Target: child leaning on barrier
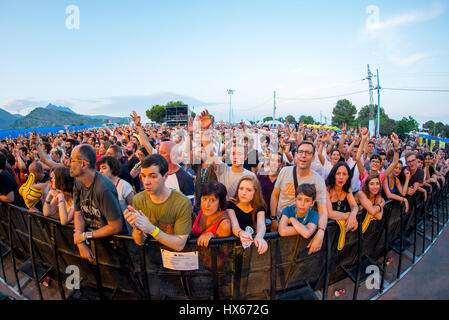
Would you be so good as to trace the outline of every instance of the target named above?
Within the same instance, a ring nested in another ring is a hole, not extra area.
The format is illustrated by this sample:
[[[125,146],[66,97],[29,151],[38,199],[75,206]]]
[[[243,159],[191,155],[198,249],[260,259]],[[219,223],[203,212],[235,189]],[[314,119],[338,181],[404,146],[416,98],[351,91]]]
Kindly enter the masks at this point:
[[[305,238],[311,237],[317,228],[319,218],[319,214],[313,209],[316,199],[316,189],[314,184],[300,184],[296,190],[295,199],[295,206],[288,206],[282,210],[278,231],[280,236],[289,236],[298,234]]]

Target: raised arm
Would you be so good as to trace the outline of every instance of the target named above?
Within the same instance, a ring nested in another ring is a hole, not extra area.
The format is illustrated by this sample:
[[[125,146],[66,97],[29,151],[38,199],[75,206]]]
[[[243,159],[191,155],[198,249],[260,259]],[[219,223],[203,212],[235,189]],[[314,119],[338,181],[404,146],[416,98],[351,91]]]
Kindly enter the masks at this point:
[[[142,144],[148,152],[150,155],[157,152],[156,151],[150,144],[148,137],[144,131],[141,124],[141,116],[137,115],[136,111],[132,111],[132,114],[130,115],[133,120],[135,124]]]
[[[390,165],[385,171],[384,177],[388,176],[391,174],[398,163],[399,159],[399,141],[398,136],[394,133],[392,133],[391,138],[394,144],[394,155],[392,163]]]
[[[369,132],[366,128],[362,128],[361,131],[362,137],[362,141],[359,147],[357,154],[357,164],[360,176],[361,177],[364,175],[365,171],[365,169],[363,163],[361,159],[362,152],[366,145],[366,143],[369,137]]]

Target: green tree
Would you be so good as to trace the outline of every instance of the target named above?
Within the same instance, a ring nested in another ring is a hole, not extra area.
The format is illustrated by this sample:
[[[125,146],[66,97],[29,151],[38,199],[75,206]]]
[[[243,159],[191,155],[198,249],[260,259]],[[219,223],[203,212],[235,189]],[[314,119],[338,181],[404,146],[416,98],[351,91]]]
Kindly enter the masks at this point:
[[[380,107],[380,131],[381,135],[391,135],[395,130],[396,125],[396,121],[392,119],[385,113],[384,108]],[[363,127],[368,127],[369,121],[369,105],[365,105],[365,106],[361,108],[358,114],[357,120],[357,124]],[[377,105],[374,105],[374,109],[373,115],[374,113],[375,127],[377,131]]]
[[[194,120],[196,117],[196,113],[192,111],[191,114],[191,116]]]
[[[419,129],[419,125],[417,121],[410,116],[408,118],[404,117],[400,120],[396,122],[396,131],[395,131],[398,135],[403,136],[413,131],[417,131]]]
[[[355,117],[357,113],[357,109],[350,101],[346,99],[343,99],[338,101],[335,107],[333,108],[332,125],[341,127],[345,122],[348,126],[352,126],[355,125]]]
[[[314,124],[315,122],[314,118],[311,116],[301,115],[298,120],[298,122],[303,122],[305,124]]]
[[[285,122],[284,118],[282,117],[277,118],[276,120],[281,122]]]
[[[431,120],[423,124],[423,130],[427,132],[428,134],[433,135],[434,133],[435,126],[435,122]]]
[[[444,127],[442,137],[445,138],[449,138],[449,125],[444,125]]]
[[[444,133],[444,124],[441,122],[437,122],[436,124],[435,122],[434,131],[434,135],[437,136],[442,136]]]
[[[165,106],[161,105],[153,105],[151,109],[146,111],[146,114],[149,119],[157,123],[163,123],[165,120],[166,114],[166,110]]]
[[[295,120],[294,116],[290,115],[287,115],[285,119],[289,121],[289,123],[294,124],[296,124],[296,118]]]
[[[264,118],[263,117],[263,122],[269,121],[273,120],[273,117],[269,116]]]
[[[173,102],[175,101],[171,101],[167,103],[166,106],[166,107],[173,106],[184,105],[186,104],[181,101],[179,101]]]

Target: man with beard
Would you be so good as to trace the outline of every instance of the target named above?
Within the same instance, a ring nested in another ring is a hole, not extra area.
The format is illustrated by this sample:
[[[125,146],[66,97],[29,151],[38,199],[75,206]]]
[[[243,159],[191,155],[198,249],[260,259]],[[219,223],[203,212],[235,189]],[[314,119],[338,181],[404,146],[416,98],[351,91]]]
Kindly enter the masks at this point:
[[[74,242],[78,247],[81,257],[93,262],[94,257],[88,245],[89,239],[101,238],[110,236],[121,233],[126,234],[127,232],[124,219],[118,199],[117,191],[111,180],[95,170],[96,166],[96,156],[94,148],[88,144],[83,144],[73,148],[70,160],[70,176],[76,178],[74,189]]]
[[[125,162],[124,160],[123,165],[127,166],[129,172],[131,173],[132,169],[140,162],[138,157],[136,155],[137,149],[137,145],[133,142],[129,142],[124,150],[124,152],[126,155]],[[136,193],[140,192],[140,180],[138,176],[134,177],[136,178],[133,178],[135,189],[136,187]]]

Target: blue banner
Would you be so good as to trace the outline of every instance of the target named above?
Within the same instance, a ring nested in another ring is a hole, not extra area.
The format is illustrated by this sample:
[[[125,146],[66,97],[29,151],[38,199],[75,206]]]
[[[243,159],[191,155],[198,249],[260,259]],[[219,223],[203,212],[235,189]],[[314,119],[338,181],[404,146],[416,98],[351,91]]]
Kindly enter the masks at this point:
[[[63,127],[44,127],[40,128],[36,128],[18,129],[4,130],[0,130],[0,139],[8,138],[11,136],[12,139],[16,138],[20,135],[25,136],[29,136],[29,133],[32,132],[36,131],[36,132],[41,134],[56,133],[60,131],[61,130],[65,132],[65,128]],[[68,130],[70,131],[87,129],[92,128],[97,128],[104,127],[101,125],[85,125],[83,126],[68,126]]]

